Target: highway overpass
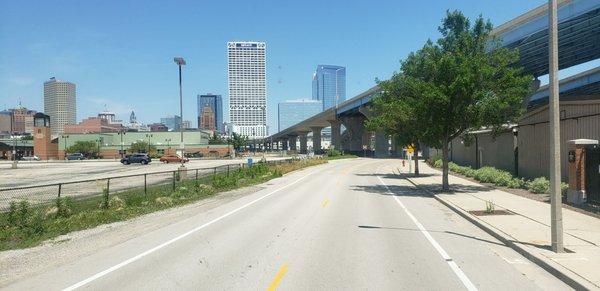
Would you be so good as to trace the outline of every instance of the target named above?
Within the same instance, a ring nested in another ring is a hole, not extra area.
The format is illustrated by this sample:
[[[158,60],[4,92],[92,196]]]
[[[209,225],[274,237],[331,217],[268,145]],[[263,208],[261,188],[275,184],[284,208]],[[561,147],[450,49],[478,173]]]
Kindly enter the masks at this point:
[[[321,151],[321,129],[331,126],[331,145],[345,151],[359,153],[363,151],[363,145],[369,145],[373,133],[375,138],[374,156],[383,157],[389,155],[389,138],[382,132],[371,133],[364,129],[364,122],[369,116],[368,106],[371,100],[380,90],[377,85],[343,102],[336,108],[331,108],[268,137],[263,140],[264,147],[298,151],[306,154],[308,134],[312,132],[313,150],[317,153]],[[564,0],[559,2],[558,16],[559,28],[559,68],[562,69],[581,64],[588,61],[600,58],[600,0]],[[495,28],[491,33],[500,41],[502,46],[520,49],[520,59],[519,64],[524,67],[525,71],[537,77],[548,73],[548,14],[547,3]],[[596,99],[600,93],[600,68],[596,68],[571,77],[561,81],[561,98],[575,94],[589,96]],[[547,100],[548,91],[545,85],[530,97],[531,105]],[[342,135],[341,124],[346,129]],[[296,148],[298,139],[300,147]]]

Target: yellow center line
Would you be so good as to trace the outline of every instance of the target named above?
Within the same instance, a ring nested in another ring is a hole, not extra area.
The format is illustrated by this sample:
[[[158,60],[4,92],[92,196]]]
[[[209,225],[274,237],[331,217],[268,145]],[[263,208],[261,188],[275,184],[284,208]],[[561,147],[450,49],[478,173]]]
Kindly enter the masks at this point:
[[[275,277],[269,286],[267,290],[269,291],[273,291],[276,290],[286,272],[287,272],[288,268],[287,264],[284,264],[279,270]]]
[[[322,202],[322,206],[323,208],[326,207],[329,202],[329,201],[330,200],[326,199]]]

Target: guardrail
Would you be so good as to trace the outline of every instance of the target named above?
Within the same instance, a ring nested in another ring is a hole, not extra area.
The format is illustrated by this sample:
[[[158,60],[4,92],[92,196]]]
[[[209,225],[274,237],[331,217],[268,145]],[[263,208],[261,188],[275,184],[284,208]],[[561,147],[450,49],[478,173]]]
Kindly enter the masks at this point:
[[[4,211],[8,210],[11,203],[26,200],[32,205],[41,205],[53,203],[57,198],[68,197],[77,200],[103,195],[103,191],[108,191],[109,196],[123,191],[135,189],[144,189],[141,193],[146,194],[149,187],[160,186],[169,186],[164,188],[164,191],[175,190],[177,183],[183,180],[197,180],[205,177],[209,177],[221,173],[229,173],[235,170],[246,167],[245,163],[239,164],[232,164],[213,167],[189,169],[182,171],[177,170],[107,177],[105,178],[74,181],[31,186],[25,186],[0,189],[0,211]],[[266,161],[267,164],[279,164],[286,163],[291,160],[287,160]]]

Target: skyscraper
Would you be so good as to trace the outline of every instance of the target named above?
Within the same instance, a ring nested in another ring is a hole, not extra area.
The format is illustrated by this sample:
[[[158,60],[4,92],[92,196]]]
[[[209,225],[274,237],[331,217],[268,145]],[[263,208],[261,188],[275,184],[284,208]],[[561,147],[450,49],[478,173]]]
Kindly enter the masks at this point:
[[[233,127],[233,131],[242,135],[252,137],[263,137],[267,136],[267,132],[266,117],[267,113],[266,72],[266,44],[263,42],[227,42],[228,54],[228,69],[229,103],[230,121]]]
[[[322,102],[322,109],[323,111],[329,108],[333,107],[342,102],[346,99],[346,71],[345,67],[330,65],[318,65],[313,77],[312,84],[312,97],[314,100],[318,100]]]
[[[69,124],[76,124],[76,88],[75,84],[69,82],[57,80],[53,76],[50,80],[44,83],[44,113],[50,117],[50,126],[53,137],[64,132],[64,125]]]
[[[221,133],[224,133],[222,99],[221,95],[217,95],[208,93],[204,95],[197,95],[198,117],[198,128],[205,130],[215,130]]]
[[[172,115],[162,118],[160,123],[164,124],[168,129],[168,131],[179,131],[181,127],[182,123],[182,120],[180,116],[176,115]]]
[[[301,99],[299,100],[293,100],[282,102],[278,104],[278,132],[285,129],[314,115],[320,113],[322,110],[322,104],[319,100]]]

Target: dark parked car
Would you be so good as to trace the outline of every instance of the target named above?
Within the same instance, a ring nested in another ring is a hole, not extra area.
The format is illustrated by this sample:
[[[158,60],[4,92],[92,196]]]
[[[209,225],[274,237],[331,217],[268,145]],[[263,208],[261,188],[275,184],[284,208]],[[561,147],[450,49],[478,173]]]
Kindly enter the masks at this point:
[[[72,153],[74,154],[70,154],[66,157],[67,159],[68,160],[84,160],[85,158],[85,156],[81,153]]]
[[[137,154],[128,155],[125,157],[121,159],[121,163],[125,165],[127,165],[131,163],[136,163],[147,164],[151,162],[151,158],[147,154],[143,153],[135,153]]]

